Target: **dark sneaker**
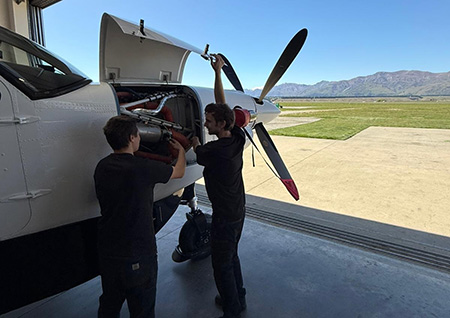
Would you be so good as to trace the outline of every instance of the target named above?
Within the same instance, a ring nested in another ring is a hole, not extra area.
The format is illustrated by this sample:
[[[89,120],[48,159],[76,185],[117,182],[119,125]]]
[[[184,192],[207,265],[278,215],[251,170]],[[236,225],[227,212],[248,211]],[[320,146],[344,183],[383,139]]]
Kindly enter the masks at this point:
[[[237,316],[230,314],[226,314],[226,312],[223,316],[217,317],[220,318],[241,318],[240,314]]]
[[[240,296],[239,299],[241,307],[241,311],[245,311],[247,306],[246,303],[246,299],[245,294],[244,296]]]
[[[241,311],[247,310],[246,309],[246,300],[245,295],[239,297],[239,301],[241,306]],[[224,306],[220,295],[218,293],[215,297],[215,304],[220,307]]]
[[[220,307],[224,306],[223,305],[223,303],[220,295],[218,293],[215,297],[215,304]]]

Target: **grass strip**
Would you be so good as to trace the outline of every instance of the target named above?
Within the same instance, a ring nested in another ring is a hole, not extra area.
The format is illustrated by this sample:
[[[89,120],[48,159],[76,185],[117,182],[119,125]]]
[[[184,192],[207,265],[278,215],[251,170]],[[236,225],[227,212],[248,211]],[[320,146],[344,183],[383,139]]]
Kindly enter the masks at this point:
[[[450,103],[446,102],[409,102],[357,103],[313,102],[286,103],[280,102],[283,107],[281,116],[286,117],[313,117],[322,119],[316,122],[278,129],[271,130],[269,134],[276,135],[344,140],[349,138],[370,126],[393,127],[427,128],[442,129],[450,129]],[[299,111],[295,113],[290,113],[293,111]]]

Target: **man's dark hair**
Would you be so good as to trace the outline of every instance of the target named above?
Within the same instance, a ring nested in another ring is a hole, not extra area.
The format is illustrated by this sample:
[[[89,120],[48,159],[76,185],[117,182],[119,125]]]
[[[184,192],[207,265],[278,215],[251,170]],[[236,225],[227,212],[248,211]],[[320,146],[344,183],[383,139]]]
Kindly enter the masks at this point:
[[[110,118],[106,124],[103,129],[105,135],[108,143],[113,150],[118,150],[127,147],[130,141],[131,135],[136,136],[138,135],[138,129],[136,125],[136,121],[132,118],[125,116],[121,115]]]
[[[212,103],[207,105],[205,109],[205,113],[211,113],[216,122],[225,121],[225,124],[224,129],[226,130],[230,130],[234,127],[235,117],[234,113],[227,104],[220,104]]]

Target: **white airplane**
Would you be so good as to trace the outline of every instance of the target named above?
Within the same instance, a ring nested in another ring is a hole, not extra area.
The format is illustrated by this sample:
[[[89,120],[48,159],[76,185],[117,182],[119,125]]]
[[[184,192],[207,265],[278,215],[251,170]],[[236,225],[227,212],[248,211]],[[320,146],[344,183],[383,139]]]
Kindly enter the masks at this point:
[[[0,27],[0,233],[1,274],[0,314],[68,289],[97,276],[96,227],[99,211],[93,184],[93,173],[97,162],[111,152],[102,132],[102,128],[110,117],[123,113],[137,119],[142,140],[139,155],[171,164],[174,158],[168,146],[168,138],[177,138],[188,150],[186,154],[187,164],[185,176],[155,187],[155,228],[160,229],[174,213],[180,202],[180,191],[202,178],[202,167],[197,164],[195,154],[189,147],[189,138],[197,135],[204,144],[212,139],[204,129],[204,107],[214,101],[213,89],[182,85],[184,66],[191,51],[210,59],[209,53],[172,37],[144,27],[144,21],[136,25],[105,13],[102,18],[100,40],[100,83],[95,84],[74,67],[37,44],[5,28]],[[228,60],[224,72],[237,90],[226,90],[226,100],[231,107],[238,105],[242,107],[241,115],[251,122],[245,127],[250,137],[255,129],[273,165],[294,196],[298,199],[294,183],[262,124],[275,118],[280,112],[273,104],[263,98],[276,83],[299,52],[308,33],[303,28],[290,42],[271,74],[259,99],[246,95]],[[178,248],[178,262],[191,257]]]

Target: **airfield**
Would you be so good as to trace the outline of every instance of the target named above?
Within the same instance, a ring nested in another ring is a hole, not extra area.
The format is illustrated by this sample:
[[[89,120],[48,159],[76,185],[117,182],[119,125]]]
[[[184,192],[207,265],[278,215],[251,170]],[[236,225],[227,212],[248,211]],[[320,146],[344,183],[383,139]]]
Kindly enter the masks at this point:
[[[253,167],[252,150],[249,146],[245,151],[244,176],[247,194],[329,212],[400,227],[450,237],[450,219],[446,213],[450,204],[450,130],[441,129],[390,128],[384,127],[370,127],[346,141],[278,136],[272,137],[300,192],[300,200],[295,202],[283,188],[280,182],[265,165],[260,154],[254,151],[255,167]],[[288,121],[291,125],[311,121],[311,118],[299,118],[281,117],[266,125],[268,130]]]
[[[240,246],[240,253],[247,292],[248,309],[241,317],[447,317],[450,310],[450,221],[446,213],[450,204],[450,170],[450,130],[372,127],[345,141],[272,136],[300,191],[300,201],[295,202],[266,166],[258,153],[254,152],[254,168],[251,147],[246,148],[244,156],[244,175],[247,197],[247,218]],[[170,258],[189,208],[182,206],[158,235],[159,263],[157,306],[157,317],[217,317],[222,313],[214,304],[215,289],[209,257],[203,260],[174,263]],[[95,317],[101,290],[99,277],[89,282],[55,296],[11,312],[1,317]],[[200,208],[205,212],[212,212],[201,179],[197,187]],[[286,125],[285,119],[280,118],[267,126]],[[129,317],[125,303],[121,317]]]

